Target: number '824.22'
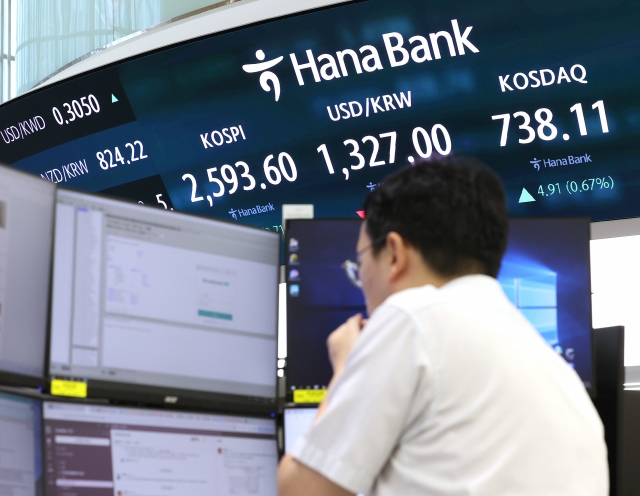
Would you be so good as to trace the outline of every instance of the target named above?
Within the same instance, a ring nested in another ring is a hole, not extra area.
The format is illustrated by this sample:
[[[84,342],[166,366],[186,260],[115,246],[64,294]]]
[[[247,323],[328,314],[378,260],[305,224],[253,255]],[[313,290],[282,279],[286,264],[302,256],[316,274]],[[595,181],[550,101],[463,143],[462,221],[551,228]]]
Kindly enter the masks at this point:
[[[105,170],[116,167],[118,163],[123,164],[127,163],[127,164],[148,158],[148,155],[144,155],[144,148],[141,141],[136,140],[132,143],[126,143],[124,147],[130,149],[130,158],[125,159],[117,146],[114,148],[113,152],[108,149],[96,153],[96,156],[99,161],[100,167]]]

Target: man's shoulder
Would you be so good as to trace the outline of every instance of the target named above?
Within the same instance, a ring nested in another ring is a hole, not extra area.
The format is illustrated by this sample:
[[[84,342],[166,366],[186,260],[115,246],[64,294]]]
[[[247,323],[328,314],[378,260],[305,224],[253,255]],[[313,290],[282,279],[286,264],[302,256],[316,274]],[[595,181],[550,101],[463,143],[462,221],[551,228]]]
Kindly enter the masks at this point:
[[[383,306],[394,307],[409,313],[419,311],[429,307],[436,307],[453,303],[467,303],[471,301],[503,301],[505,297],[504,293],[496,279],[483,275],[472,275],[456,278],[439,288],[429,285],[403,290],[392,295],[384,302]]]
[[[404,313],[412,313],[432,304],[438,299],[438,289],[432,285],[426,285],[419,287],[411,288],[400,291],[388,297],[382,306],[391,309],[399,310]]]

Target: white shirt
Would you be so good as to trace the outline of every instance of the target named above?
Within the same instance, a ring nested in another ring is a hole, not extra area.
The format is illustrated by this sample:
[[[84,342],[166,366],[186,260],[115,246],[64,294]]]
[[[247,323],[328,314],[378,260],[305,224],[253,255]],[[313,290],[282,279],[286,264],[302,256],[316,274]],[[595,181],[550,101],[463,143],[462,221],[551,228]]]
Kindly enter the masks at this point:
[[[291,451],[293,457],[351,492],[383,496],[481,496],[608,496],[608,473],[603,426],[578,375],[545,342],[508,299],[495,279],[476,275],[459,278],[438,289],[428,286],[406,290],[392,295],[373,313],[347,360],[345,370],[330,393],[328,409]]]

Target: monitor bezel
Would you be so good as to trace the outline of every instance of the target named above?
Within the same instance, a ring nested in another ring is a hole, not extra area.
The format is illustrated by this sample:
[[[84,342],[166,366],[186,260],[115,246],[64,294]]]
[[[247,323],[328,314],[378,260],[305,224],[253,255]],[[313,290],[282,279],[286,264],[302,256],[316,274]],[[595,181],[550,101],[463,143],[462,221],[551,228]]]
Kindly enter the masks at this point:
[[[4,386],[21,387],[33,388],[37,390],[44,391],[48,386],[49,382],[46,376],[41,377],[1,370],[0,373],[0,385]],[[45,365],[45,373],[46,371],[49,365]],[[48,349],[47,354],[48,356]]]
[[[138,400],[131,402],[124,402],[102,398],[77,398],[51,395],[43,393],[35,399],[42,401],[44,413],[44,403],[57,403],[81,405],[95,406],[109,408],[123,408],[158,411],[169,411],[179,413],[187,413],[222,416],[228,416],[240,418],[263,419],[272,420],[277,427],[276,411],[266,412],[226,411],[214,409],[208,407],[200,408],[196,406],[181,404],[165,404],[161,405],[142,402]],[[277,439],[277,429],[273,436]],[[0,393],[4,391],[0,387]]]
[[[184,388],[168,387],[146,384],[103,380],[81,377],[72,374],[66,375],[50,372],[50,361],[52,326],[49,326],[47,337],[47,354],[46,371],[49,379],[79,380],[87,383],[87,398],[103,398],[111,400],[158,406],[163,405],[210,409],[221,412],[234,413],[250,412],[257,414],[271,414],[277,410],[277,344],[278,314],[276,310],[274,324],[276,345],[273,357],[273,372],[275,379],[273,390],[273,396],[263,397],[240,395]],[[178,211],[174,211],[175,214],[209,222],[229,225],[238,228],[265,233],[278,239],[278,254],[275,267],[274,288],[277,304],[282,246],[280,234],[254,226],[237,223],[227,220],[213,218],[203,215]],[[150,208],[163,211],[159,206],[139,204],[135,201],[98,193],[93,193],[69,187],[58,187],[56,191],[56,206],[58,192],[67,192],[100,200],[113,201],[138,208]],[[52,260],[55,260],[55,223],[54,225],[54,246],[52,252]],[[49,318],[51,322],[53,308],[51,296]],[[50,283],[53,285],[53,272]]]

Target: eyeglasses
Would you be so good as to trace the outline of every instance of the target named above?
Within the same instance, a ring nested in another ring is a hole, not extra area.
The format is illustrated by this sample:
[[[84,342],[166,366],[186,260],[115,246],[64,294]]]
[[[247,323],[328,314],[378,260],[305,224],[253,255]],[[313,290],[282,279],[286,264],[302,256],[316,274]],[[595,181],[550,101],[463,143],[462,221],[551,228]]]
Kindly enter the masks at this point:
[[[359,276],[359,264],[350,260],[346,260],[341,266],[341,267],[345,272],[350,282],[357,288],[362,289],[362,282]]]
[[[347,260],[341,264],[341,267],[345,272],[350,282],[357,288],[362,289],[362,282],[359,276],[360,267],[362,254],[371,249],[378,243],[382,240],[386,238],[386,233],[385,235],[377,239],[364,248],[356,252],[356,261]]]

